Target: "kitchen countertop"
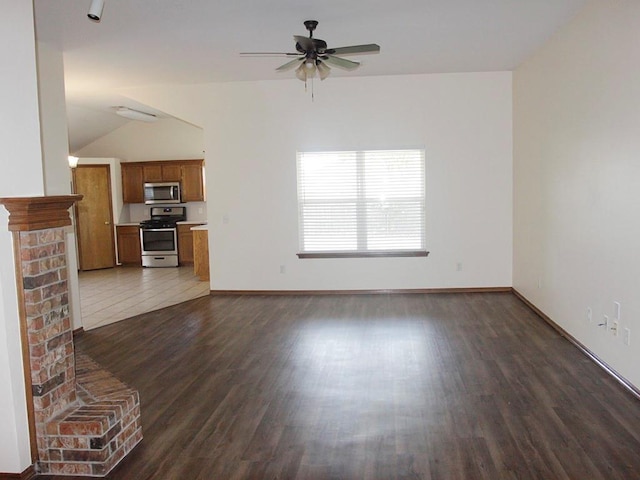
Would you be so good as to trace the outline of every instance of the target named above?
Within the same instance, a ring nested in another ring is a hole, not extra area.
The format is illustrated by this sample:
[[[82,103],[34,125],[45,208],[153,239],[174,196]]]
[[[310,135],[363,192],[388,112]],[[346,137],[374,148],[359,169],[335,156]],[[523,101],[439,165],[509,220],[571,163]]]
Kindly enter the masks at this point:
[[[179,225],[199,225],[206,224],[206,221],[178,221],[180,222],[175,222]]]
[[[199,231],[208,231],[208,225],[206,224],[202,225],[199,225],[195,226],[190,229],[192,231],[198,230]]]
[[[117,223],[116,226],[138,226],[141,224],[138,222],[131,222],[127,223]]]

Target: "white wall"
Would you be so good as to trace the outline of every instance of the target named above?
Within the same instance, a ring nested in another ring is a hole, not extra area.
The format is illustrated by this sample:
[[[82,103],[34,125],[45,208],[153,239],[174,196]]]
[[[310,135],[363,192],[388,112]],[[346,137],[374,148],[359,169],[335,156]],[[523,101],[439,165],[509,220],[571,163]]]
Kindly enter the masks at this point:
[[[638,239],[640,235],[640,163],[637,158],[640,151],[640,35],[640,2],[629,0],[613,2],[591,1],[577,17],[514,73],[514,168],[515,172],[514,231],[514,287],[561,326],[632,383],[640,389],[640,315]],[[599,326],[604,314],[613,317],[615,300],[622,304],[620,328],[631,328],[633,345],[625,346],[622,333],[616,337]],[[588,306],[593,310],[593,322],[587,322],[586,313]]]
[[[0,58],[12,60],[0,62],[0,103],[2,110],[0,117],[0,144],[2,148],[0,163],[3,173],[0,177],[0,197],[44,195],[39,120],[35,46],[32,2],[21,0],[4,0],[0,5]],[[0,397],[0,472],[21,473],[31,464],[22,360],[12,237],[8,230],[8,215],[4,208],[0,206],[0,383],[2,390]]]
[[[127,92],[130,97],[204,127],[210,241],[212,289],[251,290],[382,289],[510,286],[512,265],[512,105],[511,72],[383,77],[333,78],[314,84],[315,101],[298,80],[218,84],[171,88],[158,87]],[[428,258],[339,259],[299,260],[296,256],[298,248],[295,151],[299,150],[421,147],[426,148],[427,170],[427,248],[432,252]],[[280,274],[280,265],[285,265],[286,274]],[[462,263],[462,271],[455,270],[458,263]]]
[[[62,52],[42,42],[37,42],[37,51],[39,104],[41,131],[42,152],[45,189],[45,195],[65,195],[71,193],[71,172],[68,165],[68,133],[66,119],[66,112],[63,58]],[[75,229],[72,225],[65,229],[66,233],[68,276],[70,315],[74,329],[81,328],[80,299]]]
[[[37,47],[39,106],[41,122],[41,134],[45,189],[46,195],[68,195],[71,191],[71,177],[68,162],[69,149],[68,144],[68,133],[66,120],[66,111],[63,60],[62,52],[42,42],[38,42]]]
[[[202,129],[179,120],[171,118],[165,118],[153,123],[148,123],[137,121],[130,121],[123,126],[98,139],[73,154],[79,157],[114,157],[129,161],[185,159],[196,159],[203,158],[204,143]]]

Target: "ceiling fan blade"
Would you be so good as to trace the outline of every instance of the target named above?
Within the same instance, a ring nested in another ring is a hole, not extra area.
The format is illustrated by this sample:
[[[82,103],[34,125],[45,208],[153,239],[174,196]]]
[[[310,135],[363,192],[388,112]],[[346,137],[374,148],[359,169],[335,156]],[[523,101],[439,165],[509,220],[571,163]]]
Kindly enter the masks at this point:
[[[242,52],[238,55],[251,57],[264,56],[275,56],[279,57],[286,56],[284,57],[291,56],[298,56],[301,54],[298,52]]]
[[[326,49],[326,54],[337,55],[367,54],[376,54],[380,52],[380,46],[376,44],[366,44],[362,45],[358,45]]]
[[[357,68],[360,64],[360,63],[338,57],[331,55],[326,55],[322,57],[324,62],[328,63],[330,65],[338,67],[347,70],[353,70]]]
[[[313,39],[303,36],[294,35],[294,39],[300,46],[305,52],[314,50],[314,44]]]
[[[292,69],[296,66],[297,66],[300,61],[304,60],[305,57],[301,57],[290,61],[280,66],[280,67],[276,68],[276,71],[287,71]]]
[[[323,62],[318,60],[317,65],[317,69],[320,79],[322,80],[326,79],[329,75],[331,71],[331,69]]]

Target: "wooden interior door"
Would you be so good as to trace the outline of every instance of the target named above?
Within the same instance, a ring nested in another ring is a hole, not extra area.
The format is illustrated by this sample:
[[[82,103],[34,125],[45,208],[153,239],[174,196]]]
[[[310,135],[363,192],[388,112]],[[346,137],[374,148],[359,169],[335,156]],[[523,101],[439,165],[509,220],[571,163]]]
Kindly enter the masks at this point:
[[[113,224],[112,199],[109,165],[80,165],[73,169],[73,179],[74,193],[85,195],[76,205],[76,216],[79,264],[80,270],[91,270],[115,267],[114,228]]]

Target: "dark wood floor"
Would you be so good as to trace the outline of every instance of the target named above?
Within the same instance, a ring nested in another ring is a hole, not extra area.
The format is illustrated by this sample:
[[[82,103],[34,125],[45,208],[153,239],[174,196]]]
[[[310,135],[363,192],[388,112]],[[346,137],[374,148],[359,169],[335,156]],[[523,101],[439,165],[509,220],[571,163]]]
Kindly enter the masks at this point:
[[[140,390],[144,440],[108,479],[320,479],[581,479],[640,479],[640,403],[510,293],[484,294],[206,297],[78,335],[76,349],[87,353],[122,380]]]

